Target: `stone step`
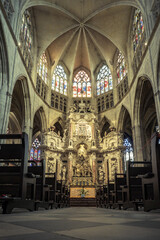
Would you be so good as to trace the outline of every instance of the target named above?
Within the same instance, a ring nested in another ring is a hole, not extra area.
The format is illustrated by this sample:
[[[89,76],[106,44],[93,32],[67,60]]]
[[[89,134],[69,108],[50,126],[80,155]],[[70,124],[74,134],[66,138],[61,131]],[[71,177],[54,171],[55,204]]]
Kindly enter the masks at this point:
[[[70,198],[70,206],[73,207],[96,207],[96,198]]]

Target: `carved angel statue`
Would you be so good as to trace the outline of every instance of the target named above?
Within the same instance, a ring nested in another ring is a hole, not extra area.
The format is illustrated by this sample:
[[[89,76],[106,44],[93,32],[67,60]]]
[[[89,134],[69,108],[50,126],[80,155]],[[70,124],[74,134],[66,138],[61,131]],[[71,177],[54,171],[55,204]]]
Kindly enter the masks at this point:
[[[62,171],[62,180],[66,180],[66,168],[67,167],[63,166]]]
[[[103,181],[104,179],[104,173],[101,165],[98,170],[99,181]]]

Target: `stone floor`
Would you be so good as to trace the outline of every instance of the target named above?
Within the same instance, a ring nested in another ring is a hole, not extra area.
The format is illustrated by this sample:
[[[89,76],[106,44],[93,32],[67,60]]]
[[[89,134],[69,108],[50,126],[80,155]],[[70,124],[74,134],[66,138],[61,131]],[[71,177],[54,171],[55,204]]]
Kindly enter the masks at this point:
[[[9,215],[4,215],[0,214],[0,240],[53,240],[51,239],[60,240],[74,240],[78,239],[97,240],[133,240],[160,240],[160,211],[146,213],[142,211],[137,212],[131,211],[125,211],[96,208],[80,208],[76,207],[74,208],[69,208],[49,210],[43,210],[36,212],[30,212],[15,210],[16,211]]]

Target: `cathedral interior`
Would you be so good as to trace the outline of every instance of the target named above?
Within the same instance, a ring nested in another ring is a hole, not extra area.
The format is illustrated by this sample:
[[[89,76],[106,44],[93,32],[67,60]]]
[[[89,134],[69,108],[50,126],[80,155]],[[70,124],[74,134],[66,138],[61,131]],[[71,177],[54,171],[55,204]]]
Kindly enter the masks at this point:
[[[28,137],[28,159],[31,165],[40,166],[42,160],[45,160],[45,172],[51,174],[56,173],[56,179],[70,189],[70,197],[77,198],[84,194],[94,198],[98,188],[114,182],[115,173],[124,174],[127,168],[127,162],[152,162],[151,142],[154,135],[160,131],[160,0],[37,0],[0,0],[0,134],[19,134],[26,133]],[[11,144],[17,144],[16,140],[12,140]]]

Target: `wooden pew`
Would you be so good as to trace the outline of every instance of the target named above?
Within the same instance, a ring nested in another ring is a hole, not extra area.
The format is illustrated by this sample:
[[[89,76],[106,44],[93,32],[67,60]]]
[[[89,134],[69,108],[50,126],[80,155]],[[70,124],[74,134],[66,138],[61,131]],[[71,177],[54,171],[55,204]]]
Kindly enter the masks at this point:
[[[102,186],[98,186],[97,190],[96,199],[96,203],[97,207],[102,207],[111,208],[113,203],[112,198],[112,193],[114,189],[114,183],[110,182],[109,179],[109,166],[107,161],[107,184]]]
[[[122,205],[123,207],[122,194],[122,187],[126,186],[126,174],[116,173],[115,172],[114,187],[114,191],[112,193],[113,208],[116,208],[121,209]]]
[[[51,208],[52,210],[54,205],[55,208],[57,208],[56,199],[56,173],[45,173],[45,184],[49,186],[50,190],[49,199],[49,204]]]
[[[142,181],[143,196],[144,202],[144,211],[149,211],[155,209],[160,209],[160,136],[157,132],[155,135],[155,132],[152,136],[151,145],[152,167],[152,173],[151,171],[147,174],[143,176]]]
[[[70,207],[70,192],[69,187],[65,185],[65,205],[66,207]]]
[[[38,210],[39,207],[47,209],[49,209],[49,205],[50,191],[50,187],[46,184],[45,179],[45,161],[43,158],[39,163],[39,165],[36,165],[28,166],[28,173],[35,176],[36,178],[36,189],[35,206],[35,210]],[[34,163],[33,161],[29,161],[29,163]]]
[[[110,182],[109,177],[110,176],[109,171],[109,163],[107,160],[107,183],[106,194],[106,198],[105,196],[106,200],[106,206],[107,208],[111,208],[113,205],[112,194],[114,190],[114,182]]]
[[[113,200],[112,197],[113,195],[112,194],[114,190],[114,183],[109,182],[109,178],[108,180],[107,187],[106,191],[107,189],[106,198],[106,207],[108,208],[112,208],[113,204]]]
[[[99,207],[103,207],[103,198],[104,194],[103,187],[101,186],[97,186],[96,193],[96,206]]]
[[[70,200],[69,202],[70,196],[68,189],[68,185],[67,187],[63,181],[62,182],[62,199],[63,207],[67,207],[71,204],[69,204]]]
[[[36,181],[34,177],[29,177],[27,173],[28,153],[28,136],[25,132],[21,134],[1,134],[0,137],[0,204],[2,205],[3,213],[11,213],[14,208],[24,208],[32,211],[34,210],[35,194],[35,187]],[[19,143],[6,143],[9,142],[18,141]],[[29,193],[28,188],[30,186],[31,191]]]
[[[126,181],[127,185],[122,187],[122,193],[123,209],[131,208],[135,208],[133,209],[137,211],[139,206],[143,206],[142,184],[142,180],[141,176],[151,171],[151,162],[138,162],[134,161],[134,162],[129,161],[127,162],[126,177]]]
[[[68,203],[67,204],[69,196],[67,195],[66,196],[66,192],[68,194],[68,191],[66,191],[66,187],[61,180],[57,180],[59,181],[56,181],[56,199],[57,207],[62,208],[60,207],[65,207]]]

